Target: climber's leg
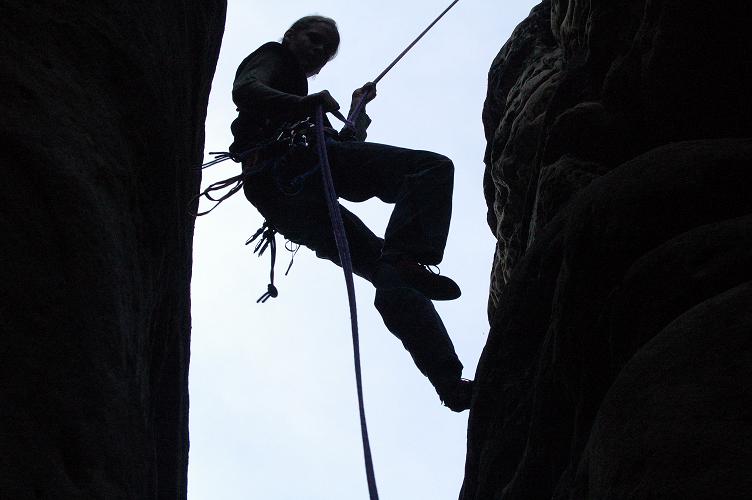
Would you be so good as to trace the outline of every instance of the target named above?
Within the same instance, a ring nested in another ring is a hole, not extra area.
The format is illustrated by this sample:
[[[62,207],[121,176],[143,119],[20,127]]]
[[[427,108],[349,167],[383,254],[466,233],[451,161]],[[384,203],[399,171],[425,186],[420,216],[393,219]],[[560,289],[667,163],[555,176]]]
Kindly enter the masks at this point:
[[[414,150],[367,142],[340,142],[332,141],[328,147],[331,169],[338,196],[351,201],[363,201],[373,197],[395,205],[385,232],[384,254],[408,254],[424,264],[435,265],[441,262],[446,243],[452,211],[453,167],[451,160],[434,152]]]
[[[431,382],[440,394],[442,389],[455,383],[460,379],[463,367],[456,354],[451,340],[441,319],[430,300],[419,293],[407,288],[391,290],[376,290],[375,305],[388,329],[400,340],[411,355],[417,367]]]

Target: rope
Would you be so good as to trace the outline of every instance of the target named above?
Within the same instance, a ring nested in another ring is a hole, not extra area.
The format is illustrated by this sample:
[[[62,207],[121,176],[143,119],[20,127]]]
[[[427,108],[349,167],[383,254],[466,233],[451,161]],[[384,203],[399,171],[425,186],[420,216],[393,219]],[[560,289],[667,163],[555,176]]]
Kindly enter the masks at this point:
[[[346,282],[350,311],[355,371],[361,431],[367,480],[370,500],[378,500],[378,495],[374,470],[368,435],[363,397],[362,376],[360,357],[356,302],[353,278],[353,271],[349,247],[331,173],[326,146],[323,121],[323,108],[319,105],[316,110],[316,122],[317,146],[324,185],[325,196],[331,220],[334,236]]]
[[[209,154],[214,156],[214,159],[202,164],[201,168],[199,169],[203,170],[214,165],[225,161],[229,159],[233,159],[232,153],[226,152],[210,152]]]
[[[214,183],[192,198],[191,205],[202,197],[205,197],[214,203],[211,209],[196,213],[197,217],[209,214],[223,202],[243,188],[244,179],[246,175],[247,174],[243,173]],[[229,188],[229,190],[218,198],[214,197],[213,193],[217,192],[218,193]]]
[[[435,20],[393,60],[371,83],[375,87],[378,83],[425,35],[460,1],[454,0]],[[354,128],[357,118],[361,113],[365,107],[367,94],[364,94],[345,120],[339,112],[331,113],[347,126]]]
[[[352,265],[348,243],[329,166],[325,140],[323,120],[323,108],[319,105],[316,109],[315,119],[317,139],[317,147],[324,185],[326,200],[330,215],[335,240],[346,281],[350,310],[353,346],[357,391],[365,464],[370,500],[378,500],[378,495],[367,429],[363,397],[362,378],[360,358],[356,302],[354,289]],[[388,67],[379,74],[372,82],[374,86],[412,49],[439,20],[460,1],[454,0]],[[368,93],[364,93],[346,119],[338,112],[332,113],[348,127],[354,127],[358,117],[364,109],[367,101]]]
[[[441,18],[459,2],[459,0],[454,0],[424,31],[381,73],[372,82],[376,84],[399,62],[425,35]]]

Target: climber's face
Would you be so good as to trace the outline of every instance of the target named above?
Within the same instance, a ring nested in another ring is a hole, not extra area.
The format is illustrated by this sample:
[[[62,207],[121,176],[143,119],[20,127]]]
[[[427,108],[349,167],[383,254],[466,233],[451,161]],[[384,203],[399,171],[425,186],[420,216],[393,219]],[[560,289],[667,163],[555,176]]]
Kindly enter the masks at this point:
[[[334,27],[327,23],[316,22],[296,30],[287,32],[284,37],[283,43],[296,57],[307,77],[316,75],[335,54],[339,44],[339,35]]]

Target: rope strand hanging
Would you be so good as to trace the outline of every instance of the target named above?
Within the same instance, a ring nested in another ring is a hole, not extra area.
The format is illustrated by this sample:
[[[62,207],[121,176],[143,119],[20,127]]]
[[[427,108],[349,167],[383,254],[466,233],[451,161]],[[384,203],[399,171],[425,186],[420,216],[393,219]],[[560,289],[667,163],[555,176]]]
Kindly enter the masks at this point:
[[[353,270],[349,246],[328,160],[323,120],[323,110],[319,105],[316,110],[316,142],[323,181],[326,201],[331,220],[334,237],[346,283],[350,312],[354,361],[361,431],[369,495],[371,500],[378,500],[378,495],[365,415],[359,343],[356,300],[353,277]]]
[[[352,265],[347,238],[343,223],[328,161],[323,121],[323,108],[319,105],[316,110],[315,124],[317,139],[316,140],[327,203],[332,225],[334,236],[346,282],[350,309],[353,349],[360,423],[366,473],[370,500],[379,500],[374,469],[367,428],[363,394],[356,301],[354,286]],[[375,86],[420,40],[443,16],[457,4],[460,0],[455,0],[372,82]],[[353,126],[365,106],[367,94],[364,94],[345,121],[340,113],[333,113],[336,117],[345,122],[346,126]]]

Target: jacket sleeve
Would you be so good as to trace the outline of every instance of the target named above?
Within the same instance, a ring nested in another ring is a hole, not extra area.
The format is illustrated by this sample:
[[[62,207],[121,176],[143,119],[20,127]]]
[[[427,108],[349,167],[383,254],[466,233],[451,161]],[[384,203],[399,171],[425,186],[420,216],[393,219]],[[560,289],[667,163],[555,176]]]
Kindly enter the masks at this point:
[[[233,85],[232,97],[239,110],[251,112],[259,112],[272,114],[281,118],[304,118],[310,111],[304,105],[304,96],[287,93],[273,87],[274,82],[284,77],[283,72],[286,71],[285,62],[282,55],[272,47],[264,46],[252,54],[243,62],[238,70]]]
[[[339,133],[339,139],[343,141],[347,141],[362,142],[366,140],[367,136],[367,129],[371,122],[370,117],[364,112],[361,113],[356,120],[354,128],[346,125]]]

